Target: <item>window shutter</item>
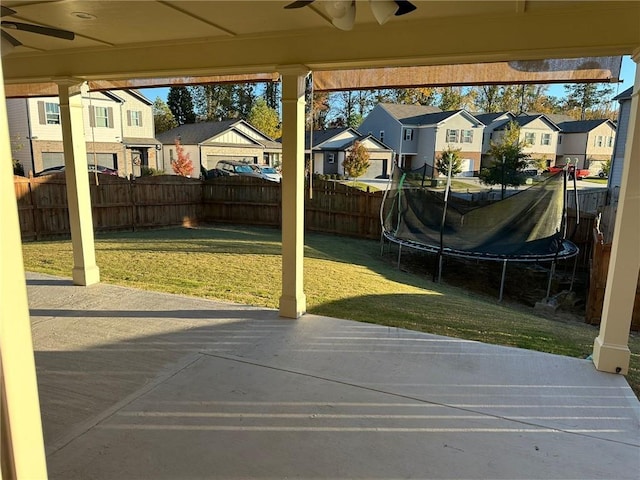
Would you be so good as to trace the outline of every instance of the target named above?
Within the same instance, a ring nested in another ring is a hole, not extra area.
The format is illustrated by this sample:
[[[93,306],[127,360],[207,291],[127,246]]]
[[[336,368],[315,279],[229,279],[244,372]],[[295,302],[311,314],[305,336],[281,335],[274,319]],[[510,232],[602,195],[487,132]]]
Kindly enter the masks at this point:
[[[129,110],[126,111],[127,121],[127,125],[130,126],[132,125],[131,118],[131,111]]]
[[[95,107],[91,105],[89,107],[89,122],[91,128],[95,127]]]
[[[142,127],[143,125],[143,119],[142,111],[138,111],[139,127]]]
[[[38,111],[39,123],[43,125],[47,124],[46,123],[46,118],[44,101],[38,101],[37,103]]]
[[[113,118],[113,109],[112,107],[108,107],[107,110],[107,114],[108,120],[107,125],[108,123],[108,128],[112,128],[114,127]]]

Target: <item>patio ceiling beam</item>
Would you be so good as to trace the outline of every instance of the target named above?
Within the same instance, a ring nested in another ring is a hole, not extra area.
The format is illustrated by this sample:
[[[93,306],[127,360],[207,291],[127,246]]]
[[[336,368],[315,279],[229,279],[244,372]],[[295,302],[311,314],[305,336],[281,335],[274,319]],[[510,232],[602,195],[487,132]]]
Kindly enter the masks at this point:
[[[627,138],[616,218],[599,335],[594,342],[593,359],[597,370],[622,374],[628,373],[630,354],[628,344],[629,334],[637,288],[640,268],[640,112],[639,104],[640,85],[640,71],[637,67],[631,105]],[[640,48],[638,48],[633,57],[636,64],[640,63]]]
[[[54,75],[76,75],[88,80],[261,73],[277,71],[278,66],[303,62],[311,70],[326,70],[360,68],[551,59],[631,54],[637,43],[637,20],[640,16],[640,2],[531,2],[524,13],[499,14],[482,16],[437,17],[386,24],[382,32],[378,24],[363,24],[348,33],[329,27],[279,32],[272,32],[234,37],[216,37],[154,42],[108,47],[103,46],[9,55],[4,58],[6,83],[46,82]],[[610,31],[605,31],[607,25],[616,26]]]

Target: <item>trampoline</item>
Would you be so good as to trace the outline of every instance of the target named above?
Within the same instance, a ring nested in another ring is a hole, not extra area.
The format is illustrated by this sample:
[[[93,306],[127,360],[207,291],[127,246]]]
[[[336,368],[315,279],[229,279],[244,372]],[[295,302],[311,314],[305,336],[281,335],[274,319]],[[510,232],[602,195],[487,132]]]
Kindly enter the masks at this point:
[[[395,165],[381,206],[380,215],[382,227],[382,251],[385,240],[398,245],[398,267],[403,247],[438,255],[437,279],[441,278],[443,257],[447,256],[485,261],[502,262],[503,266],[500,288],[500,302],[503,294],[507,262],[551,262],[547,294],[549,298],[551,282],[557,261],[577,256],[579,248],[566,238],[566,215],[567,177],[564,171],[548,177],[503,199],[493,200],[485,195],[480,198],[469,195],[451,193],[448,180],[445,192],[423,187],[424,181],[419,179],[422,169],[410,172]]]

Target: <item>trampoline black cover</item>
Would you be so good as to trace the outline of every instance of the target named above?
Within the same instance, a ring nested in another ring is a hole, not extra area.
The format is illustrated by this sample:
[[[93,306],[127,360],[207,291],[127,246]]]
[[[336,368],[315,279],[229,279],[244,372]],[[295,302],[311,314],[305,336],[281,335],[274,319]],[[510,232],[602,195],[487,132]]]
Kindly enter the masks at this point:
[[[533,260],[571,257],[577,253],[577,247],[563,238],[563,223],[565,188],[564,173],[557,174],[504,199],[481,206],[455,194],[449,194],[444,225],[441,230],[444,205],[444,192],[431,191],[409,182],[410,173],[395,167],[382,207],[381,214],[383,234],[393,241],[405,242],[411,246],[436,252],[440,250],[442,238],[442,254],[493,259]]]

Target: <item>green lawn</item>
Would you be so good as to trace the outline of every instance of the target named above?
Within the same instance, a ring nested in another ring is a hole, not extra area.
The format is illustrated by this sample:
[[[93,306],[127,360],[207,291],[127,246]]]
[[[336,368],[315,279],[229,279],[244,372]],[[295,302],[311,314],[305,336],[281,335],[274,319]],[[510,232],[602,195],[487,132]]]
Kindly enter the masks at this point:
[[[396,269],[394,262],[381,258],[379,242],[308,233],[305,250],[305,288],[309,313],[400,327],[438,334],[583,358],[591,354],[593,341],[598,332],[597,328],[575,321],[552,320],[533,315],[530,309],[508,307],[496,304],[495,300],[442,284],[434,284],[428,279]],[[277,308],[281,285],[280,231],[273,229],[229,226],[192,229],[179,228],[98,235],[96,242],[97,261],[104,282],[147,289]],[[69,240],[23,243],[26,270],[68,276],[72,267],[72,249]],[[627,377],[636,394],[640,394],[640,337],[632,334],[630,345],[632,356],[630,372]]]
[[[605,186],[608,182],[608,179],[606,178],[590,177],[586,177],[588,178],[584,178],[583,181],[599,184],[604,184]]]

